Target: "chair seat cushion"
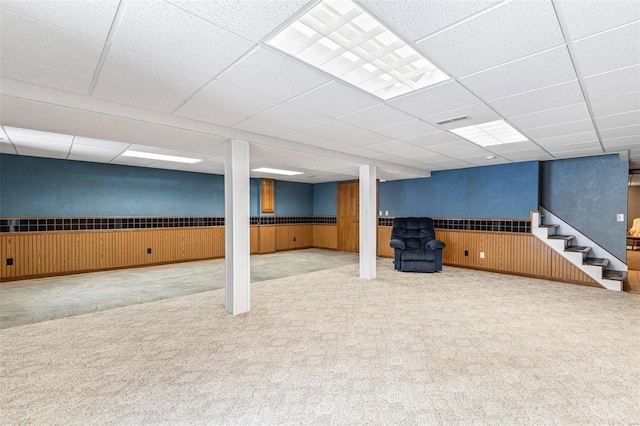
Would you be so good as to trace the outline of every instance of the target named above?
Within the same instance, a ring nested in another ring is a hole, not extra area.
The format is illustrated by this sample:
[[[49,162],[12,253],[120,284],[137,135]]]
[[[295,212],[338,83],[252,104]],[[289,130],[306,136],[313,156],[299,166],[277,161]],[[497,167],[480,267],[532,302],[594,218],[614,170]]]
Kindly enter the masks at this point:
[[[407,249],[403,250],[401,256],[403,261],[435,261],[435,252],[431,250],[426,250],[422,248],[420,249]]]
[[[421,242],[421,238],[406,238],[406,248],[409,249],[423,249],[424,247]]]

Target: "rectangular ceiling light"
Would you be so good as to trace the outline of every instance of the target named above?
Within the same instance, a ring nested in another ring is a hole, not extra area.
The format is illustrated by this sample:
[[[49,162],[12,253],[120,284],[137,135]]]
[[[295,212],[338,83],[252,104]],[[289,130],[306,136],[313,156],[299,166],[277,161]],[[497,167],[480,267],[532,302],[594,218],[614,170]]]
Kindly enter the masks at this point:
[[[351,84],[356,86],[385,100],[429,86],[450,78],[368,13],[350,0],[324,0],[269,40],[268,44]]]
[[[526,141],[528,140],[527,138],[503,120],[499,120],[490,122],[453,129],[450,129],[451,132],[483,147],[495,145]]]
[[[252,171],[273,174],[277,174],[290,176],[303,174],[303,172],[290,171],[286,170],[276,169],[263,167],[261,168],[252,169]]]
[[[132,150],[128,150],[121,154],[121,156],[130,157],[149,159],[156,160],[173,162],[186,163],[193,164],[202,161],[201,159],[190,158],[170,155],[166,155],[146,152]]]

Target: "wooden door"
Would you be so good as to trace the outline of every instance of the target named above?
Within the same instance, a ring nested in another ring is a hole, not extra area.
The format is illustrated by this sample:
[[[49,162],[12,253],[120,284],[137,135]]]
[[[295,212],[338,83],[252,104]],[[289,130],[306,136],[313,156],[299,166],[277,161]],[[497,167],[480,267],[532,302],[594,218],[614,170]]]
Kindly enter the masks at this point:
[[[339,182],[337,185],[337,218],[338,240],[338,251],[359,252],[359,181],[352,182]]]

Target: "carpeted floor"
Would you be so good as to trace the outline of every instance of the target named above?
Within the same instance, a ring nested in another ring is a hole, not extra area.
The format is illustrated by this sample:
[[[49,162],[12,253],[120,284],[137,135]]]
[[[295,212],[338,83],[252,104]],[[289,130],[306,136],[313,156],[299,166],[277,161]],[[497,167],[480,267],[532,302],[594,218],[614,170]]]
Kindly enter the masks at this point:
[[[337,424],[561,424],[636,424],[640,423],[640,299],[639,295],[448,267],[440,274],[414,274],[394,272],[390,259],[379,260],[377,280],[359,280],[356,265],[252,284],[252,312],[234,317],[224,311],[224,289],[1,330],[2,346],[0,408],[1,424],[222,424],[226,425]]]

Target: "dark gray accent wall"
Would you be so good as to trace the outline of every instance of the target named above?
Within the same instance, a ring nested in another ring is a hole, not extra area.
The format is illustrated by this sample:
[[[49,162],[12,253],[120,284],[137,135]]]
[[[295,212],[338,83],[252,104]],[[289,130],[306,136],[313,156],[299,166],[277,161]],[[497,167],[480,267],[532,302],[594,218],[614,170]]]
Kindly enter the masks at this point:
[[[433,172],[431,177],[427,178],[381,182],[379,186],[379,210],[389,212],[389,216],[424,216],[446,218],[493,218],[530,219],[530,210],[538,210],[538,184],[539,166],[537,161],[527,162]]]
[[[626,221],[616,222],[616,214],[625,214],[627,210],[628,184],[628,160],[621,160],[617,154],[608,155],[547,161],[541,163],[541,176],[540,183],[541,205],[555,214],[620,259],[626,262]]]

